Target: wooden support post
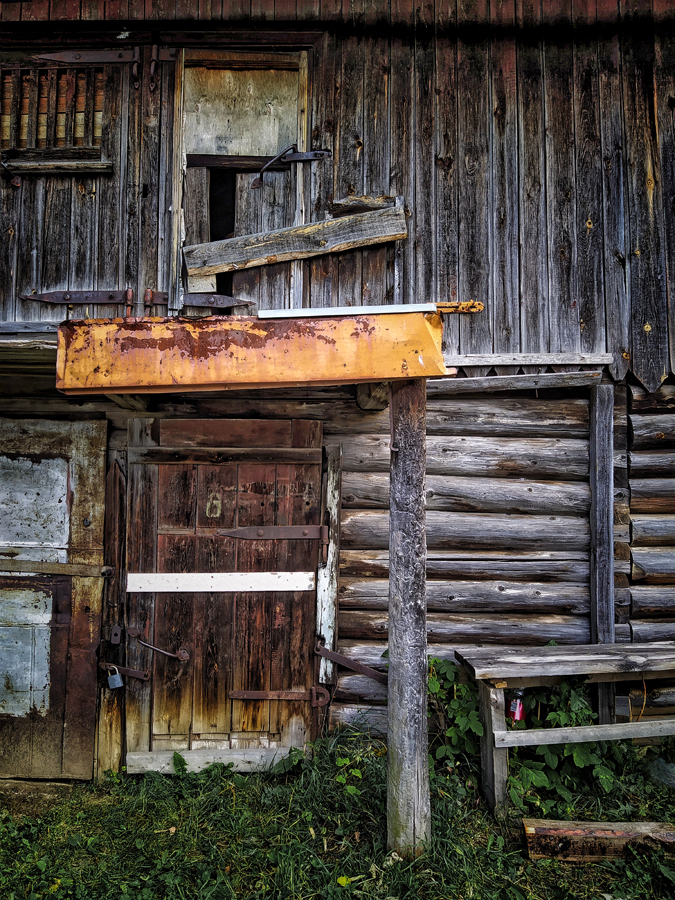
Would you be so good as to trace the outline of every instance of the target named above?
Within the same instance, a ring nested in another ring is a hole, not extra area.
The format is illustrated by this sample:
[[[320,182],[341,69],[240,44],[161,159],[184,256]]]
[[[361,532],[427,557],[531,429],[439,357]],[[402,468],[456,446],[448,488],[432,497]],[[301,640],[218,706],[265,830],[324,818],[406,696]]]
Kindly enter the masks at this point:
[[[591,642],[596,643],[615,643],[614,582],[613,542],[614,538],[613,517],[613,421],[614,387],[611,383],[592,386],[590,394],[590,471],[591,505],[590,527],[591,535]],[[607,683],[598,685],[598,715],[600,724],[611,724],[614,720],[614,685]]]
[[[484,732],[481,738],[481,766],[483,782],[483,790],[490,809],[499,812],[506,809],[507,795],[508,759],[508,750],[495,748],[495,733],[506,732],[504,690],[492,687],[483,681],[478,681],[479,697],[479,704]]]
[[[422,853],[424,842],[430,840],[430,797],[428,757],[427,710],[426,558],[425,503],[426,435],[426,383],[423,378],[392,384],[390,409],[391,423],[389,585],[388,774],[387,816],[388,848],[407,855]]]

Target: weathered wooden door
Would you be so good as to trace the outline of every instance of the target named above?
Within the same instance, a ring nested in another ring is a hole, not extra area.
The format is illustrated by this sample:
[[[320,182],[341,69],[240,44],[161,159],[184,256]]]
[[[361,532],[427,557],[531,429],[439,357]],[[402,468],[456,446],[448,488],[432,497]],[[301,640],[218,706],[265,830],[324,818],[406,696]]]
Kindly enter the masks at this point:
[[[187,245],[270,231],[305,222],[305,180],[309,175],[304,166],[278,165],[264,173],[261,187],[251,187],[262,165],[293,145],[300,151],[307,150],[307,65],[305,53],[260,54],[213,51],[185,51],[184,105],[185,111],[184,145],[188,166],[186,173],[183,202]],[[255,304],[260,308],[302,307],[302,263],[285,262],[230,274],[189,278],[190,291],[218,291]]]
[[[129,442],[130,501],[128,543],[129,625],[141,629],[140,638],[128,638],[127,653],[130,667],[151,671],[151,682],[127,679],[127,764],[131,771],[162,767],[162,751],[185,751],[201,764],[249,748],[301,746],[314,735],[316,710],[305,700],[232,699],[230,691],[311,691],[317,670],[313,649],[316,626],[314,579],[320,542],[306,539],[242,539],[220,533],[235,528],[321,524],[321,423],[294,420],[135,420]],[[290,573],[290,590],[270,590],[270,576],[263,573]],[[237,590],[231,573],[248,573],[248,591]],[[184,649],[190,658],[181,660],[147,648],[146,643],[173,654]]]
[[[57,422],[37,420],[0,420],[0,777],[65,778],[90,779],[93,772],[97,683],[97,658],[101,606],[106,422]]]

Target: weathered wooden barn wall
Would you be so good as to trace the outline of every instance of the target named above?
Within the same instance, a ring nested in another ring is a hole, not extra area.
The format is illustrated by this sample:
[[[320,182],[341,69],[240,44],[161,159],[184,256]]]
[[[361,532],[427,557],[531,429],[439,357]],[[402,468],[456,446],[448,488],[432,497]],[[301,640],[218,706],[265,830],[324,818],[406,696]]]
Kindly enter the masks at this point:
[[[305,264],[305,306],[392,302],[399,276],[398,300],[483,300],[487,309],[480,315],[455,317],[448,322],[446,347],[451,353],[611,351],[613,376],[621,378],[631,368],[649,391],[657,388],[673,364],[673,304],[669,304],[669,282],[675,271],[675,119],[675,38],[669,18],[655,29],[626,5],[576,2],[546,5],[543,19],[530,3],[460,3],[419,8],[416,28],[398,28],[396,22],[412,21],[410,6],[335,7],[299,3],[251,6],[177,4],[176,9],[119,5],[122,18],[224,18],[223,30],[172,32],[167,25],[159,37],[164,44],[234,43],[239,48],[266,41],[268,46],[310,46],[311,146],[333,149],[333,162],[311,165],[308,213],[316,221],[329,214],[331,200],[360,193],[404,196],[409,234],[403,244],[329,256]],[[116,173],[94,179],[25,177],[19,189],[0,179],[0,211],[10,237],[0,249],[0,281],[4,319],[58,316],[16,299],[20,292],[51,287],[169,289],[175,226],[171,213],[173,92],[173,64],[161,62],[161,90],[148,91],[149,48],[145,45],[142,88],[129,87],[129,65],[107,67],[103,136]],[[20,39],[22,20],[114,17],[118,4],[2,3],[2,21],[19,21],[2,39]],[[316,31],[292,35],[291,24],[313,20]],[[285,31],[255,33],[261,22],[286,23]],[[104,47],[105,35],[93,30],[91,42]],[[250,31],[234,28],[242,20]]]

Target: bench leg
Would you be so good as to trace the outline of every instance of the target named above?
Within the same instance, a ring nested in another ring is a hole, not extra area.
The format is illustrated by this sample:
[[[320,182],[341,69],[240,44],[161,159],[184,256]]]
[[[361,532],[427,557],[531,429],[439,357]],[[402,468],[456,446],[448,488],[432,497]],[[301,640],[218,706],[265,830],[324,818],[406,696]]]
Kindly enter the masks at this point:
[[[496,749],[494,739],[495,732],[506,732],[504,690],[493,687],[482,681],[478,681],[480,711],[484,732],[481,741],[481,763],[484,792],[489,808],[498,813],[506,810],[507,801],[508,749]]]

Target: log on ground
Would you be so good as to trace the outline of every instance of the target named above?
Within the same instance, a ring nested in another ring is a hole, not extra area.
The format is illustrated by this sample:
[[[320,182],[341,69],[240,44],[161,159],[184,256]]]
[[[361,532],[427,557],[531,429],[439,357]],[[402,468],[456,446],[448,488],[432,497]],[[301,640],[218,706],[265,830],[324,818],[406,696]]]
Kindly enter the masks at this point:
[[[633,851],[642,852],[663,848],[669,852],[675,852],[675,827],[667,823],[642,822],[638,823],[610,822],[560,821],[540,819],[523,819],[529,855],[531,859],[553,858],[573,862],[588,862],[616,858],[633,858]]]

